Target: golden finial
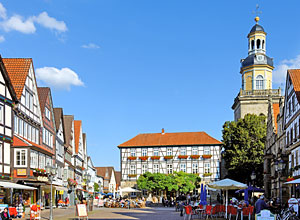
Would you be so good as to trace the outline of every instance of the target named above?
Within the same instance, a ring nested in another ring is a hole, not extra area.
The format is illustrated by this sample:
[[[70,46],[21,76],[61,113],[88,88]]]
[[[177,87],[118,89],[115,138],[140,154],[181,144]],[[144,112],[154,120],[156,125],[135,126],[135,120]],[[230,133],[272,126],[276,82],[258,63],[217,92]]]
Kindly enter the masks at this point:
[[[263,12],[259,11],[259,6],[257,3],[256,8],[256,10],[252,12],[256,14],[256,15],[255,19],[254,19],[257,24],[260,19],[258,15],[262,13]]]

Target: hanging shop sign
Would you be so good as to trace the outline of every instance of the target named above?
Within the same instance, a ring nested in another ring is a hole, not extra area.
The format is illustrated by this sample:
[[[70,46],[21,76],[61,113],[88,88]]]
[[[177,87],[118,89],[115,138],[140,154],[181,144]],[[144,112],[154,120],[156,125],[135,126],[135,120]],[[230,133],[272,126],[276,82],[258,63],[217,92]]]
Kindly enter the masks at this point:
[[[17,175],[20,176],[26,176],[27,174],[27,170],[25,169],[17,169]]]
[[[39,176],[38,175],[37,180],[43,182],[47,182],[48,181],[48,177],[44,176]]]

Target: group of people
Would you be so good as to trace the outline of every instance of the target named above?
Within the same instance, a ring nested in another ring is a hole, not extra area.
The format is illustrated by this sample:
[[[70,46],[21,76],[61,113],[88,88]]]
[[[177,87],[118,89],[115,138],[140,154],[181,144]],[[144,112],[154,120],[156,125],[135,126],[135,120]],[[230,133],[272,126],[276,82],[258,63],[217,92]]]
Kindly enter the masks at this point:
[[[133,199],[125,198],[119,197],[121,198],[114,198],[108,197],[110,198],[99,199],[98,204],[102,204],[99,206],[103,206],[109,208],[144,208],[146,205],[145,199],[143,198],[139,198]]]

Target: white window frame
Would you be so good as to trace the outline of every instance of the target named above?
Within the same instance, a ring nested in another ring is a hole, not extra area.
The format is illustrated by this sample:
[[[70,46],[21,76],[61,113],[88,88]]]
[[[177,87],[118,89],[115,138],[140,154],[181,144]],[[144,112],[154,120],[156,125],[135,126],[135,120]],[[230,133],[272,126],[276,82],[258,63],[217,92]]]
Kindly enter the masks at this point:
[[[153,151],[153,156],[159,156],[159,148],[154,148]]]
[[[31,150],[30,155],[30,161],[31,159],[30,164],[30,168],[38,168],[38,152],[33,150]]]
[[[173,168],[172,164],[167,164],[167,174],[172,174],[173,172]]]
[[[198,155],[198,147],[192,147],[192,155]]]
[[[148,149],[144,148],[142,150],[142,156],[147,156],[147,150]]]
[[[192,173],[194,174],[198,173],[198,164],[197,163],[193,163],[192,166]]]
[[[45,115],[48,120],[52,119],[51,118],[50,114],[50,110],[46,107],[45,108]]]
[[[159,164],[153,164],[153,173],[159,173]]]
[[[14,167],[27,167],[27,162],[28,150],[26,149],[14,149]],[[17,155],[18,151],[20,154],[20,163],[18,166],[17,161]],[[23,165],[22,163],[22,154],[25,153],[25,160]]]
[[[210,170],[210,163],[204,163],[204,173],[211,173]]]
[[[256,78],[256,82],[255,87],[256,85],[256,90],[263,90],[264,88],[264,77],[262,75],[258,75]]]
[[[181,147],[180,150],[180,155],[186,155],[187,154],[187,150],[186,147]]]
[[[17,135],[18,133],[18,127],[19,129],[18,124],[18,118],[15,114],[14,119],[14,131]]]
[[[210,155],[211,153],[210,147],[208,146],[204,146],[204,155]]]
[[[148,171],[148,167],[147,164],[143,164],[142,167],[142,174],[146,173]]]
[[[180,164],[180,171],[185,172],[186,172],[186,164]]]
[[[172,149],[172,148],[167,148],[167,156],[172,156],[172,152],[173,154]]]
[[[136,156],[136,149],[132,148],[130,150],[130,156]]]
[[[131,174],[135,175],[136,173],[136,165],[130,165],[130,174]]]
[[[2,159],[3,151],[3,144],[0,144],[0,163],[3,163]]]

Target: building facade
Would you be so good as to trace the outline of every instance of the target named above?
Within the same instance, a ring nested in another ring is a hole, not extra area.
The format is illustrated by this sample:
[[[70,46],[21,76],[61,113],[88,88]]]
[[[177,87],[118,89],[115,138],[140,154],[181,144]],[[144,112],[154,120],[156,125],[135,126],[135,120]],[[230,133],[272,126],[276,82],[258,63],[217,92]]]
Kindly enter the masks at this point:
[[[281,96],[281,89],[272,89],[272,72],[274,68],[273,63],[273,59],[266,55],[266,35],[267,35],[262,26],[258,24],[259,17],[255,17],[256,24],[252,28],[248,36],[248,54],[247,58],[241,60],[241,67],[240,72],[242,76],[242,85],[239,93],[235,99],[232,108],[234,111],[234,121],[244,117],[247,113],[259,115],[263,114],[263,115],[267,116],[268,112],[268,100],[271,95],[273,103],[278,103]]]
[[[103,192],[106,193],[113,193],[115,196],[116,192],[116,184],[117,184],[115,172],[114,167],[95,167],[97,171],[97,175],[100,177],[103,177],[103,186],[102,184]],[[101,182],[101,179],[100,180]]]
[[[170,174],[176,171],[182,171],[188,173],[198,174],[204,182],[208,182],[218,180],[220,177],[220,165],[221,157],[220,153],[222,145],[221,142],[213,138],[204,132],[193,132],[171,133],[165,133],[163,129],[161,133],[140,134],[133,138],[119,145],[121,165],[121,187],[126,186],[122,183],[127,182],[127,185],[134,185],[139,176],[146,172]]]
[[[0,116],[0,173],[1,181],[11,181],[11,150],[13,139],[13,118],[14,116],[13,109],[18,102],[18,100],[10,79],[7,72],[1,57],[0,58]],[[11,195],[3,195],[1,191],[1,193],[5,198]]]

